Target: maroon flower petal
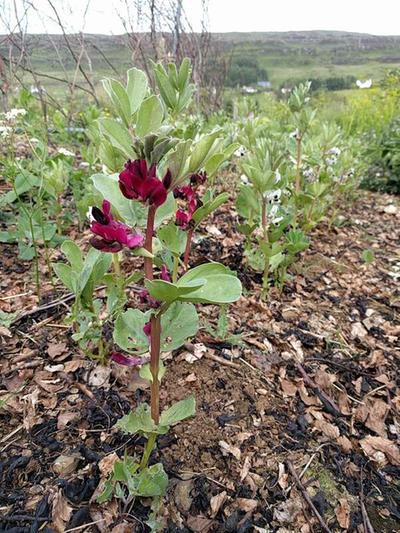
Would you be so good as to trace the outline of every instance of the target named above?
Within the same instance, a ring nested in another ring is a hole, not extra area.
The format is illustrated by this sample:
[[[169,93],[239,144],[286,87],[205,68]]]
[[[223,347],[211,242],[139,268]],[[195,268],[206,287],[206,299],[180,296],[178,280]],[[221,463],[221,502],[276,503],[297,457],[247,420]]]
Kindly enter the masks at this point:
[[[107,241],[98,236],[92,236],[89,242],[96,249],[103,252],[116,253],[117,253],[122,250],[123,246],[119,242],[113,241]]]
[[[151,321],[150,321],[146,323],[143,329],[143,331],[148,338],[150,338],[151,334]]]
[[[123,366],[139,366],[143,364],[144,363],[144,359],[140,357],[129,357],[119,352],[112,352],[110,356],[110,359],[118,364],[122,365]]]
[[[162,264],[160,277],[163,281],[170,282],[171,282],[171,277],[169,272],[166,266]]]

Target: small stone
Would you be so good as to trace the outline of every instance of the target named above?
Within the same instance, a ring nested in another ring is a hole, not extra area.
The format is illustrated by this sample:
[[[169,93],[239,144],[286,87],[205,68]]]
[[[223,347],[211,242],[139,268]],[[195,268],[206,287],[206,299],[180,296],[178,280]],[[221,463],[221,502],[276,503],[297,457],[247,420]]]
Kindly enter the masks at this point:
[[[71,455],[61,455],[54,461],[53,466],[53,471],[61,476],[64,476],[70,474],[75,471],[82,457],[78,454],[73,454]]]

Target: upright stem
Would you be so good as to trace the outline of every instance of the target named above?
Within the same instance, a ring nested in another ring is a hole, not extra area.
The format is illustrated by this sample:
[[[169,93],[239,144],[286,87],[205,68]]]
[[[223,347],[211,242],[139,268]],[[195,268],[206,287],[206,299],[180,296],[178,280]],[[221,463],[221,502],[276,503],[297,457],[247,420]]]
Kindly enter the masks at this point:
[[[152,377],[151,390],[151,415],[156,425],[159,423],[159,380],[158,376],[159,372],[160,350],[161,322],[161,314],[151,316],[150,352],[150,369]],[[145,241],[144,247],[148,252],[152,253],[152,245],[156,207],[157,206],[151,205],[148,211],[147,223]],[[144,257],[144,267],[145,279],[152,280],[153,278],[153,262],[152,258]]]
[[[144,248],[149,252],[152,253],[152,241],[153,237],[155,216],[156,210],[156,206],[152,205],[149,207],[148,214],[147,223]],[[145,278],[151,280],[153,279],[153,263],[152,258],[146,257],[144,259],[144,268]]]
[[[264,198],[262,198],[261,220],[263,235],[263,239],[266,245],[269,243],[268,232],[267,216],[266,209],[266,202]],[[269,258],[264,252],[265,261],[264,264],[263,282],[264,285],[268,285]]]
[[[187,235],[186,245],[184,255],[184,269],[185,271],[189,268],[188,267],[190,252],[191,245],[193,234],[194,229],[189,229]]]
[[[296,177],[295,188],[296,194],[300,194],[300,171],[301,167],[302,149],[302,138],[300,135],[296,137],[297,148],[296,161]]]
[[[175,256],[174,254],[173,263],[172,282],[175,283],[177,282],[178,275],[179,259],[179,258],[176,254]]]
[[[113,268],[116,275],[116,276],[120,277],[121,273],[120,263],[118,253],[114,253],[112,254]]]
[[[152,377],[151,390],[151,415],[156,425],[159,423],[159,414],[160,410],[159,403],[159,372],[160,350],[161,322],[161,314],[151,316],[151,341],[150,354],[150,369]]]

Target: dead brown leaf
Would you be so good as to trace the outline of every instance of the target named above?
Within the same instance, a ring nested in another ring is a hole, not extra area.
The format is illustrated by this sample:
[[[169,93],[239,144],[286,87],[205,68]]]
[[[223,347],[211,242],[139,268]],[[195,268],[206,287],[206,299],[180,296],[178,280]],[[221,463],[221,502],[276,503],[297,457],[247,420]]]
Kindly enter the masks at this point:
[[[338,427],[330,423],[323,420],[317,420],[314,422],[314,426],[317,430],[321,431],[324,435],[330,439],[335,439],[339,438],[340,434]]]
[[[394,442],[382,437],[368,436],[360,441],[360,445],[364,452],[371,460],[380,464],[384,464],[388,461],[394,465],[400,465],[400,452],[398,446]]]
[[[348,500],[344,498],[340,498],[337,506],[335,509],[335,514],[339,524],[341,528],[346,530],[349,528],[350,524],[350,506]]]

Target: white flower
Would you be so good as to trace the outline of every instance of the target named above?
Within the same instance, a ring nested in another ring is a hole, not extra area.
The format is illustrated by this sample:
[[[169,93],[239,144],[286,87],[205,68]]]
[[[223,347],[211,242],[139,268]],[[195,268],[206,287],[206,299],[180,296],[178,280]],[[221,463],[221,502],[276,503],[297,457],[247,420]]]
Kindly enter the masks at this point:
[[[92,209],[91,205],[88,209],[87,213],[86,211],[86,216],[90,223],[94,222],[95,220],[92,214]]]
[[[279,170],[276,170],[275,175],[274,184],[278,184],[281,180],[282,178],[280,173]]]
[[[272,222],[275,226],[279,226],[280,222],[285,218],[282,216],[278,217],[277,217],[272,220]]]
[[[82,161],[81,163],[80,161],[79,167],[82,168],[86,168],[90,167],[90,163],[86,162],[87,161]]]
[[[328,153],[333,155],[337,157],[338,156],[342,153],[341,152],[340,148],[336,147],[334,147],[330,149]]]
[[[22,109],[14,108],[9,111],[5,113],[5,116],[6,120],[11,121],[15,120],[18,116],[23,116],[28,112],[24,109]]]
[[[0,126],[0,137],[5,138],[11,133],[12,129],[11,127],[5,126]]]
[[[267,193],[264,195],[267,200],[270,203],[277,204],[280,202],[281,194],[282,196],[282,191],[281,189],[277,189]]]
[[[33,136],[30,140],[30,141],[32,144],[36,144],[40,142],[40,140],[34,137]]]
[[[58,152],[59,154],[71,157],[75,157],[75,154],[72,152],[62,147],[61,146],[58,150]]]
[[[326,164],[329,166],[334,166],[337,162],[337,157],[336,157],[332,155],[331,157],[327,157],[325,160]]]
[[[298,138],[299,134],[299,132],[297,129],[295,130],[289,134],[289,137],[292,138]]]
[[[246,154],[246,150],[245,148],[241,146],[234,152],[234,155],[237,157],[242,157]]]
[[[279,209],[279,205],[275,204],[273,204],[270,209],[268,214],[268,218],[271,220],[273,220],[275,219]]]
[[[250,185],[250,183],[249,179],[246,175],[242,174],[240,177],[240,180],[243,185]]]

